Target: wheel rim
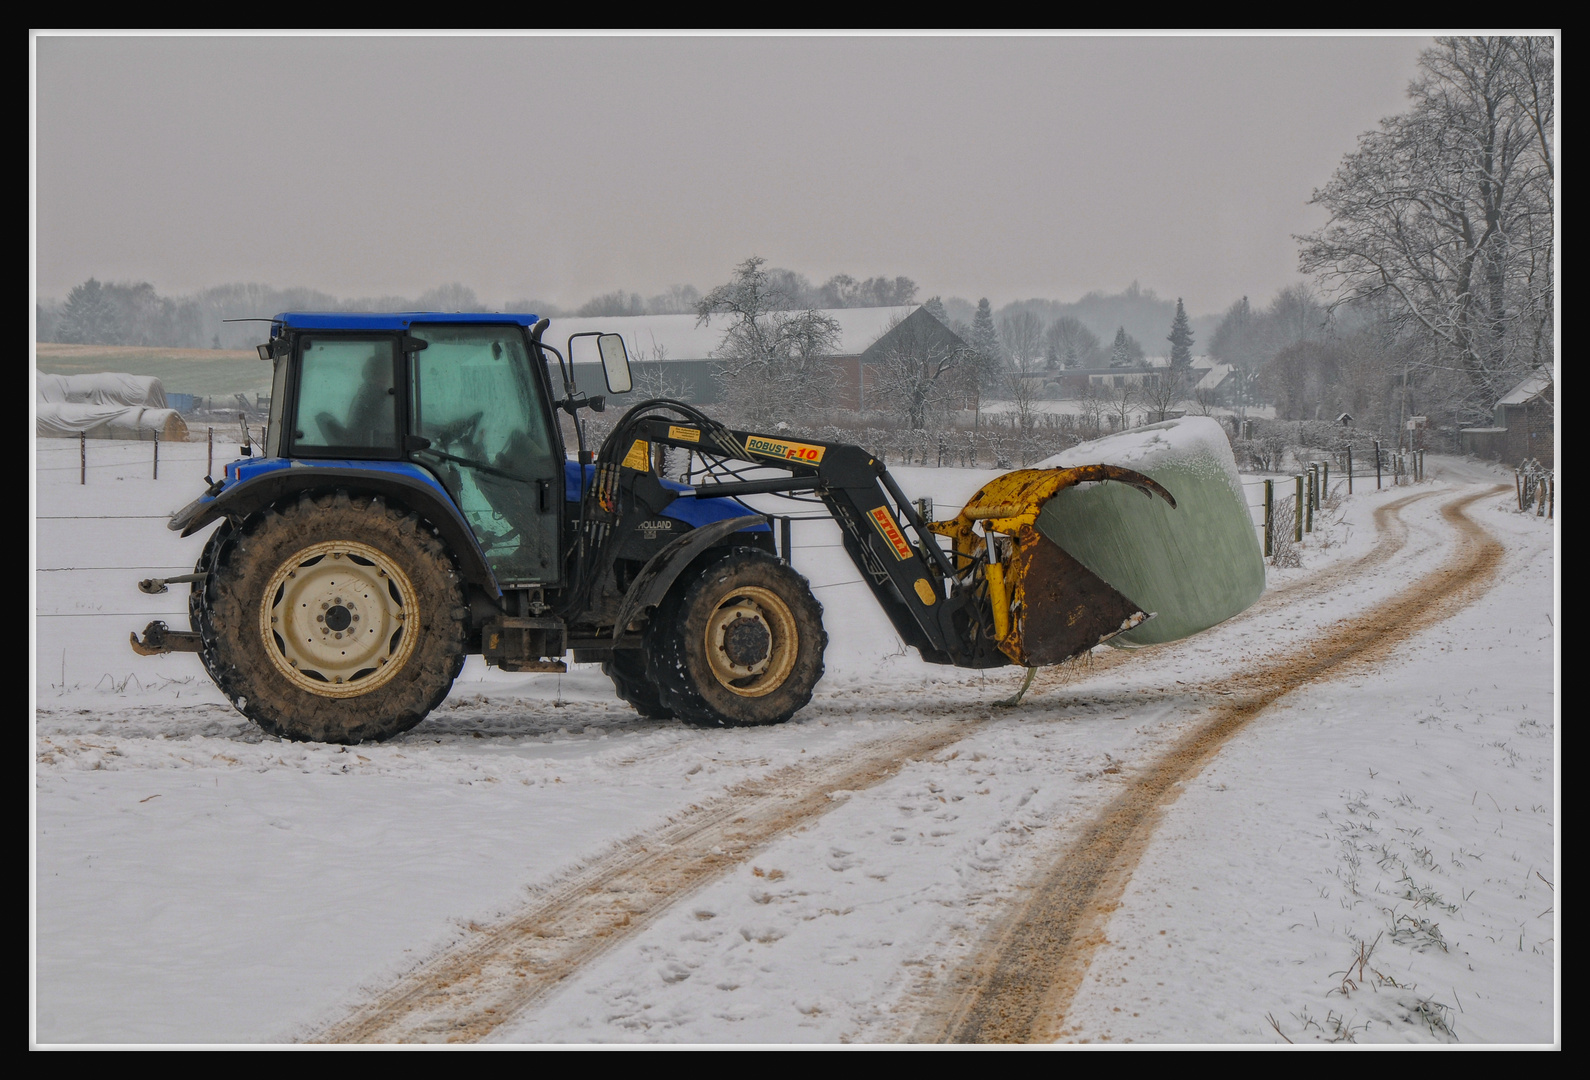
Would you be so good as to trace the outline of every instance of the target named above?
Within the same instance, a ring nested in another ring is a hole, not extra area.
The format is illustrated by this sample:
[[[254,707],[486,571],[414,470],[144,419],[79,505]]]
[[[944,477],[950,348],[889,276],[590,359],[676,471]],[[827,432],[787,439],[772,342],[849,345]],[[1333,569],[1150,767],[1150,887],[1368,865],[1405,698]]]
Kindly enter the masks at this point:
[[[732,591],[719,604],[708,619],[705,634],[705,650],[709,667],[715,679],[726,689],[740,696],[754,698],[771,693],[784,683],[795,665],[799,641],[795,618],[787,604],[771,590],[747,586]]]
[[[416,589],[406,573],[381,551],[354,541],[329,541],[307,547],[282,563],[267,585],[260,608],[260,629],[267,651],[277,669],[295,685],[321,697],[354,697],[378,689],[397,675],[414,651],[420,626]]]

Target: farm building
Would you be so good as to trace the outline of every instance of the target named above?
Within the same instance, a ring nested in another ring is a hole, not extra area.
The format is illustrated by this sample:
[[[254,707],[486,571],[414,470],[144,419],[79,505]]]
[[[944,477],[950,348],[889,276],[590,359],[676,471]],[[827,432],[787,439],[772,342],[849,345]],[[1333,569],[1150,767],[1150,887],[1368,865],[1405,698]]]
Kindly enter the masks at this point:
[[[1461,429],[1461,444],[1465,452],[1515,465],[1531,457],[1549,468],[1554,468],[1554,382],[1550,373],[1536,372],[1520,381],[1495,404],[1493,426]]]

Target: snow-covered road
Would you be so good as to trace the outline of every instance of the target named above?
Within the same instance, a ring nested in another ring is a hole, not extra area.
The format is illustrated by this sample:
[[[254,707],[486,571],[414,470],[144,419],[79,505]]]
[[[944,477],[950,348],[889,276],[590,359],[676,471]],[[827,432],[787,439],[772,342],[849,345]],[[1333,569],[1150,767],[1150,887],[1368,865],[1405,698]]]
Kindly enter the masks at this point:
[[[40,453],[37,548],[35,846],[36,1037],[43,1042],[233,1042],[348,1036],[348,1024],[377,1019],[355,1036],[514,1041],[836,1042],[905,1039],[1026,892],[1139,767],[1221,705],[1224,681],[1370,609],[1442,563],[1458,540],[1439,507],[1495,483],[1495,473],[1454,460],[1433,485],[1353,496],[1251,613],[1196,638],[1044,674],[1019,709],[991,708],[1018,685],[1018,672],[968,673],[925,665],[902,650],[823,523],[797,523],[797,561],[827,609],[828,671],[811,706],[780,728],[706,731],[638,719],[593,666],[562,675],[510,675],[470,664],[444,708],[414,731],[383,745],[335,748],[267,739],[230,709],[190,655],[138,660],[124,634],[164,611],[180,626],[183,596],[144,597],[131,587],[147,565],[188,568],[197,545],[175,540],[159,519],[193,495],[203,458],[184,475],[162,455],[162,480],[140,479],[136,445],[81,486],[43,441]],[[1498,583],[1475,602],[1346,677],[1294,691],[1264,711],[1185,785],[1142,851],[1064,1016],[1062,1038],[1238,1043],[1322,1037],[1551,1041],[1554,1031],[1554,798],[1552,526],[1486,497],[1469,514],[1505,545]],[[434,975],[465,954],[509,964],[508,979],[534,980],[536,964],[565,964],[544,987],[508,992],[498,977],[438,999]],[[905,489],[933,496],[941,514],[976,490],[986,473],[902,468]],[[619,878],[660,838],[672,844],[676,874]],[[558,907],[575,883],[620,883],[632,891],[588,908]],[[1344,994],[1341,971],[1359,941],[1373,951]],[[513,927],[540,931],[539,954],[512,952]],[[698,852],[684,834],[708,818],[720,823]]]

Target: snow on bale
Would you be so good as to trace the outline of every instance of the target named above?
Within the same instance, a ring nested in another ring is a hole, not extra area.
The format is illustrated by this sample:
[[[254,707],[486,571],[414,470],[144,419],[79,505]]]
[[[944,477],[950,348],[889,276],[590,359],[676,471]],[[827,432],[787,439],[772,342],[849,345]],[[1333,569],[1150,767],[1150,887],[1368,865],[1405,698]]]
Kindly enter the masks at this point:
[[[119,373],[100,373],[77,375],[61,375],[36,372],[38,402],[133,406],[167,409],[168,405],[162,383],[157,377]]]
[[[37,372],[36,437],[78,437],[137,440],[159,438],[164,441],[185,441],[189,435],[187,425],[175,410],[168,408],[161,380],[151,376],[111,373],[64,376]]]
[[[1177,640],[1219,623],[1249,607],[1264,592],[1265,574],[1262,552],[1228,440],[1218,421],[1204,417],[1190,417],[1142,427],[1078,445],[1040,463],[1039,467],[1070,467],[1099,463],[1120,466],[1143,473],[1166,488],[1178,502],[1176,508],[1121,483],[1088,483],[1065,489],[1047,503],[1035,523],[1039,531],[1155,618],[1111,640],[1114,645],[1145,645]]]

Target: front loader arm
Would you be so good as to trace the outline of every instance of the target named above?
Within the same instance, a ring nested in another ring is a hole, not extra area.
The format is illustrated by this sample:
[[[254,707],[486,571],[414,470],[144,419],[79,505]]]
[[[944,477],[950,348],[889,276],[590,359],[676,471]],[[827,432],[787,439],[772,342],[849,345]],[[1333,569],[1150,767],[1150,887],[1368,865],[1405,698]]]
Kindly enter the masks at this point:
[[[746,431],[712,431],[650,418],[637,425],[635,443],[626,449],[626,463],[637,469],[650,466],[650,442],[788,472],[784,477],[702,483],[694,487],[697,498],[809,492],[819,497],[842,530],[844,548],[903,641],[933,662],[979,667],[1008,663],[1007,659],[989,646],[988,635],[972,629],[979,622],[972,594],[956,578],[952,564],[922,518],[879,460],[859,447]],[[726,436],[733,447],[719,446]]]
[[[725,463],[737,461],[788,472],[782,477],[720,480],[694,486],[699,498],[809,492],[819,497],[843,530],[843,546],[902,639],[931,662],[978,668],[1014,663],[1027,666],[1058,663],[1136,625],[1151,615],[1034,528],[1042,508],[1062,490],[1081,484],[1111,481],[1127,485],[1174,508],[1177,500],[1145,474],[1113,465],[1019,470],[997,478],[979,491],[953,520],[928,523],[880,461],[858,446],[649,419],[638,421],[625,437],[632,445],[617,447],[628,470],[650,471],[653,444],[688,449],[725,464],[719,475],[740,476]],[[937,536],[949,538],[950,551],[941,547]]]

